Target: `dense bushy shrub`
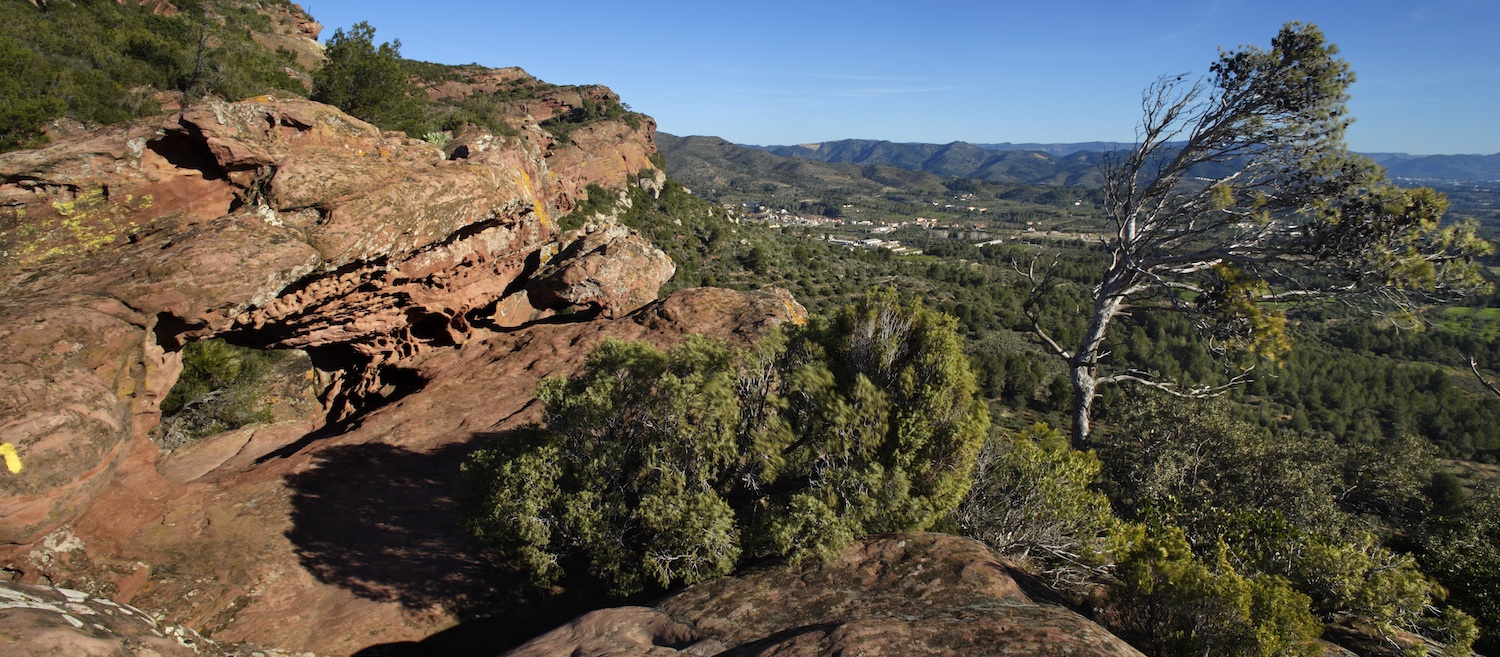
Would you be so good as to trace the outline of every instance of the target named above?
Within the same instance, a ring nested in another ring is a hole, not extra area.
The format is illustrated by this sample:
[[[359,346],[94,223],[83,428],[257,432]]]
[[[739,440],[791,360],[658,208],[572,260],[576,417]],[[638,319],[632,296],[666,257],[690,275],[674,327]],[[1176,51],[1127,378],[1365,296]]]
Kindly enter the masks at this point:
[[[1391,636],[1398,630],[1460,634],[1466,616],[1456,610],[1442,611],[1443,620],[1432,616],[1440,594],[1409,555],[1392,550],[1366,529],[1359,508],[1346,504],[1356,490],[1387,507],[1408,496],[1409,469],[1419,466],[1424,454],[1398,451],[1372,455],[1311,436],[1278,436],[1265,429],[1228,417],[1222,405],[1158,399],[1148,400],[1120,416],[1115,438],[1101,451],[1115,504],[1125,518],[1173,527],[1200,556],[1215,555],[1244,573],[1281,578],[1309,598],[1311,610],[1327,621],[1354,621],[1380,635]],[[1159,531],[1150,540],[1163,540]]]
[[[1474,491],[1452,490],[1449,504],[1432,508],[1422,522],[1410,532],[1417,549],[1417,555],[1422,566],[1446,586],[1450,601],[1473,614],[1484,631],[1478,645],[1487,655],[1500,651],[1500,482],[1492,480],[1481,484]]]
[[[1192,657],[1215,654],[1263,657],[1281,656],[1314,657],[1323,653],[1317,641],[1323,628],[1309,610],[1309,598],[1293,589],[1284,579],[1270,575],[1243,575],[1232,566],[1222,545],[1206,558],[1197,557],[1180,529],[1169,527],[1152,530],[1121,556],[1117,570],[1120,584],[1112,590],[1105,621],[1152,657]]]
[[[752,349],[732,350],[721,341],[695,336],[664,354],[647,344],[606,341],[592,352],[584,372],[573,379],[547,379],[537,392],[547,409],[547,426],[505,437],[477,452],[465,466],[464,501],[470,528],[542,584],[577,568],[605,581],[617,594],[687,583],[726,573],[746,557],[809,557],[830,555],[854,537],[871,532],[927,529],[948,515],[967,492],[969,472],[988,423],[950,317],[900,302],[890,292],[872,296],[826,320],[767,337]]]

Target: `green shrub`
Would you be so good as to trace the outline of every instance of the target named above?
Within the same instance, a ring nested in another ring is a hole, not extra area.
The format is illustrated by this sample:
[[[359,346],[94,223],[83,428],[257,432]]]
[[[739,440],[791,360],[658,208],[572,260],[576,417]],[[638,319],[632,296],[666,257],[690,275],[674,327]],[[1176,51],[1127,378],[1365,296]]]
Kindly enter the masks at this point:
[[[161,405],[163,421],[159,442],[164,449],[174,449],[199,439],[252,424],[272,421],[273,415],[263,396],[264,380],[273,366],[285,356],[282,352],[256,350],[232,345],[217,338],[189,343],[182,351],[183,371]]]
[[[1425,570],[1432,573],[1447,589],[1448,601],[1474,616],[1483,632],[1477,643],[1487,655],[1500,651],[1500,482],[1491,480],[1480,484],[1471,492],[1465,492],[1443,513],[1437,508],[1411,533],[1413,542],[1417,544],[1417,556]]]
[[[1126,519],[1172,525],[1200,555],[1218,553],[1243,572],[1282,578],[1310,599],[1310,609],[1326,621],[1353,621],[1384,637],[1401,630],[1418,632],[1433,625],[1430,615],[1438,592],[1410,556],[1389,548],[1373,533],[1363,530],[1359,518],[1342,506],[1362,488],[1369,499],[1398,499],[1407,496],[1409,469],[1420,466],[1421,456],[1399,448],[1382,459],[1312,436],[1276,436],[1269,430],[1229,417],[1223,404],[1146,398],[1122,415],[1114,438],[1101,451],[1115,502]]]
[[[1322,626],[1309,610],[1309,598],[1293,589],[1283,578],[1267,575],[1243,576],[1231,564],[1222,545],[1207,562],[1196,556],[1180,528],[1169,527],[1152,531],[1121,556],[1117,570],[1119,582],[1110,592],[1107,619],[1112,628],[1152,657],[1197,657],[1207,654],[1265,657],[1280,656],[1315,657],[1323,652],[1317,641]]]
[[[769,336],[752,349],[730,350],[722,341],[695,336],[664,354],[647,344],[606,341],[591,353],[583,373],[572,379],[549,378],[538,387],[538,398],[546,405],[548,425],[503,438],[476,452],[464,467],[463,502],[469,528],[542,585],[583,569],[620,594],[693,582],[727,573],[747,557],[831,555],[855,536],[871,532],[927,529],[948,515],[967,491],[969,470],[988,424],[987,409],[974,399],[974,386],[950,317],[896,301],[894,293],[872,295],[828,321]]]
[[[412,136],[421,135],[428,131],[427,98],[411,84],[400,55],[400,40],[374,45],[375,28],[362,21],[354,25],[347,33],[340,27],[328,41],[326,47],[327,63],[313,75],[314,87],[312,99],[333,105],[359,118],[386,129],[401,130]]]

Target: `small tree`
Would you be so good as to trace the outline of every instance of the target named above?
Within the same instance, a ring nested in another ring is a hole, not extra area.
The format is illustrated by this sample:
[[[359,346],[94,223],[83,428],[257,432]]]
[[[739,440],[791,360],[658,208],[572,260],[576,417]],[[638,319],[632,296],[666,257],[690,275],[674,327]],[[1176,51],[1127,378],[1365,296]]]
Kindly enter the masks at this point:
[[[1388,185],[1377,165],[1345,150],[1346,100],[1353,73],[1315,26],[1289,22],[1272,40],[1270,51],[1249,46],[1221,53],[1206,79],[1160,78],[1145,91],[1137,146],[1103,164],[1105,211],[1112,228],[1103,238],[1112,257],[1092,293],[1086,329],[1069,350],[1049,333],[1036,312],[1030,312],[1035,332],[1067,365],[1073,390],[1072,439],[1080,449],[1088,444],[1092,407],[1099,385],[1132,381],[1187,395],[1212,395],[1214,389],[1181,390],[1141,372],[1110,368],[1103,346],[1108,329],[1124,311],[1149,299],[1192,316],[1217,348],[1273,357],[1286,349],[1281,316],[1264,302],[1318,295],[1337,295],[1387,304],[1401,304],[1411,290],[1437,294],[1476,285],[1479,281],[1471,256],[1489,251],[1470,225],[1438,226],[1447,201],[1431,190],[1404,190]],[[1024,273],[1032,280],[1031,311],[1051,280],[1034,263]]]
[[[353,25],[348,33],[339,27],[326,44],[327,63],[313,75],[314,89],[312,99],[333,105],[359,118],[386,129],[402,130],[413,136],[425,133],[426,98],[413,88],[401,64],[400,41],[383,43],[376,47],[373,42],[375,28],[363,21]]]

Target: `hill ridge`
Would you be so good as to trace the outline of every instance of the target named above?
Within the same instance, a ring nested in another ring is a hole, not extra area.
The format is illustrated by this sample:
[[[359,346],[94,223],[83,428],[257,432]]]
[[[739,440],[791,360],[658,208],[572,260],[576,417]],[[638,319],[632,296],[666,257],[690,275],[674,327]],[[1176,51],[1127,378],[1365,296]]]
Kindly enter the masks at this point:
[[[1045,180],[1060,173],[1068,177],[1083,173],[1072,162],[1058,161],[1051,176],[1017,177],[1013,171],[997,172],[992,169],[1015,158],[1017,153],[1040,153],[1052,158],[1064,158],[1082,153],[1098,156],[1114,150],[1129,149],[1129,143],[1100,141],[1057,143],[976,143],[959,140],[945,143],[905,142],[869,139],[844,139],[795,145],[735,145],[779,155],[829,163],[882,164],[949,177],[969,177],[998,182],[1026,182],[1034,184],[1049,184]],[[1391,177],[1400,179],[1475,182],[1500,181],[1500,154],[1442,154],[1422,155],[1388,152],[1362,153],[1386,168]],[[974,150],[989,154],[987,159],[967,167],[962,164],[975,160]],[[1090,157],[1086,167],[1097,165],[1097,157]]]

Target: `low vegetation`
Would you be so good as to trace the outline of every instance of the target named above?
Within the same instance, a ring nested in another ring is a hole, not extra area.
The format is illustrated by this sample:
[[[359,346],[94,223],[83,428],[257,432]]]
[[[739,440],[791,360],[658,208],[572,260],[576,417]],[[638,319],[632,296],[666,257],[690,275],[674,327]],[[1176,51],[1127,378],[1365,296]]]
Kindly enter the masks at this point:
[[[233,345],[218,338],[189,343],[182,350],[183,371],[161,404],[163,419],[155,438],[162,449],[177,449],[200,439],[254,424],[267,423],[276,419],[275,405],[280,401],[278,394],[293,398],[283,390],[306,382],[286,381],[288,370],[299,376],[311,369],[305,358],[288,351],[250,349]]]

